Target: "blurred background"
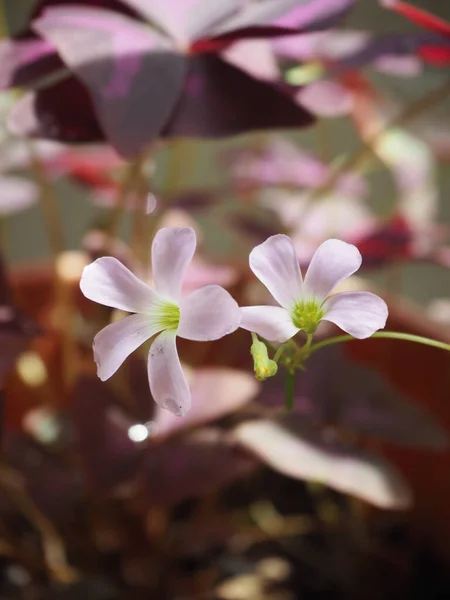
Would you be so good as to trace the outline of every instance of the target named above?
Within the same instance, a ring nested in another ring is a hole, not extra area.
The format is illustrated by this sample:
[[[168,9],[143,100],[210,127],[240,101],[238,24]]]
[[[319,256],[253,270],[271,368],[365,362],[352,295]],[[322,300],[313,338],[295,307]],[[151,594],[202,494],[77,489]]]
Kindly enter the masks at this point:
[[[260,84],[291,95],[306,127],[276,127],[283,115],[274,110],[264,131],[245,125],[236,136],[162,134],[143,157],[121,157],[109,131],[93,144],[69,143],[70,126],[51,129],[51,117],[67,102],[71,126],[85,117],[75,97],[56,95],[54,106],[31,114],[17,109],[25,97],[19,83],[9,85],[9,75],[34,58],[34,46],[21,54],[20,42],[29,38],[29,22],[42,10],[67,1],[0,0],[4,25],[0,53],[0,389],[2,449],[0,461],[0,600],[162,600],[431,599],[450,598],[450,360],[446,350],[399,340],[371,339],[326,347],[314,353],[296,375],[292,412],[286,409],[286,372],[281,363],[277,376],[262,382],[255,379],[248,332],[238,331],[214,343],[179,342],[179,351],[192,393],[192,409],[182,420],[159,408],[150,395],[147,371],[148,344],[134,353],[107,383],[97,379],[91,340],[100,329],[124,314],[92,303],[81,295],[79,283],[83,267],[100,256],[114,255],[143,279],[149,278],[149,250],[154,233],[161,226],[192,226],[198,237],[197,253],[187,276],[185,293],[212,282],[222,285],[243,305],[271,302],[248,268],[248,253],[272,234],[287,233],[293,240],[303,273],[320,243],[333,236],[357,245],[363,257],[363,268],[339,290],[370,290],[382,296],[390,306],[387,329],[450,343],[450,163],[449,1],[424,0],[407,3],[440,18],[439,32],[378,0],[341,1],[309,0],[329,10],[346,3],[344,13],[326,25],[308,23],[293,50],[277,39],[269,48],[233,45],[219,51]],[[242,104],[264,102],[258,94],[244,94],[220,88],[222,112],[191,111],[205,126]],[[75,3],[122,11],[124,0]],[[316,332],[319,342],[342,332],[329,324]],[[35,89],[42,95],[56,83],[51,79]],[[276,82],[267,75],[276,65]]]

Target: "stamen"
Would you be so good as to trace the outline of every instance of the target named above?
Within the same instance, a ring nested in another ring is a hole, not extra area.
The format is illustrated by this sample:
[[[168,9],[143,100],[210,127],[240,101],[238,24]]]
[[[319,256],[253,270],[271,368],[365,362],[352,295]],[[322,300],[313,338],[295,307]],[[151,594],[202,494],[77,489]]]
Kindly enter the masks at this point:
[[[324,316],[325,312],[320,301],[314,299],[312,300],[301,300],[295,303],[291,313],[291,316],[293,324],[300,329],[309,334],[313,334],[316,330],[321,320]]]

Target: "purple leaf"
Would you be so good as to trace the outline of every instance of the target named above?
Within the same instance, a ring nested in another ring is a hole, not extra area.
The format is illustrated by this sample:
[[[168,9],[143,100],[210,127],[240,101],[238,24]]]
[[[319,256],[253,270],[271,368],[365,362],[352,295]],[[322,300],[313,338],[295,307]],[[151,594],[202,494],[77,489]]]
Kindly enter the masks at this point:
[[[39,191],[38,187],[34,182],[21,177],[9,176],[0,177],[0,218],[19,212],[31,206],[38,201]]]
[[[293,9],[287,14],[280,17],[276,20],[275,24],[282,27],[294,27],[298,29],[305,29],[311,31],[333,27],[338,21],[341,18],[356,4],[357,0],[307,0],[302,2],[297,2]]]
[[[336,347],[319,351],[308,360],[307,371],[297,378],[294,402],[294,412],[310,427],[331,427],[351,433],[400,445],[425,448],[431,450],[443,450],[448,446],[449,436],[432,416],[403,396],[378,374],[349,360]],[[283,381],[278,377],[266,383],[261,400],[266,406],[281,407],[284,401],[283,390]]]
[[[257,152],[251,151],[245,149],[231,155],[231,174],[236,181],[249,185],[258,185],[262,187],[273,186],[315,189],[323,186],[331,175],[331,169],[317,158],[286,139],[279,138],[272,140]],[[349,172],[340,175],[336,184],[336,191],[346,196],[358,198],[367,195],[367,185],[364,179],[358,174]]]
[[[138,22],[106,10],[61,7],[47,10],[41,18],[34,22],[34,29],[56,46],[64,61],[89,88],[102,126],[109,139],[121,154],[128,157],[137,154],[155,138],[172,111],[181,89],[185,67],[185,57],[171,49],[170,41]]]
[[[258,384],[253,376],[245,372],[226,368],[205,368],[195,370],[190,385],[192,396],[192,407],[188,414],[182,418],[177,417],[168,411],[157,407],[154,419],[155,434],[153,438],[160,439],[194,427],[214,421],[241,408],[256,396],[258,389]]]
[[[337,441],[327,439],[325,435],[314,433],[305,429],[294,415],[289,415],[285,418],[277,421],[261,420],[247,422],[238,426],[234,432],[236,438],[244,447],[253,452],[264,462],[279,472],[290,477],[319,482],[346,494],[352,495],[382,508],[397,509],[407,508],[411,502],[411,495],[407,484],[398,472],[384,460],[364,451],[344,445]]]
[[[254,79],[239,69],[227,63],[213,54],[203,54],[190,56],[188,73],[184,91],[163,133],[166,137],[179,136],[186,136],[210,138],[229,136],[249,131],[290,127],[303,127],[312,123],[313,119],[310,114],[296,104],[291,98],[274,86]]]
[[[39,509],[47,518],[57,522],[73,520],[74,511],[81,500],[81,479],[79,473],[69,467],[54,454],[47,451],[23,434],[11,434],[6,437],[4,445],[5,457],[9,464],[23,476],[26,490]]]
[[[450,40],[432,32],[413,32],[415,33],[396,34],[392,34],[370,39],[367,44],[361,49],[339,61],[332,71],[333,73],[338,74],[345,70],[359,68],[377,61],[383,56],[412,56],[417,55],[421,48],[437,44],[450,48]]]
[[[327,349],[321,356],[317,354],[311,367],[315,371],[314,380],[309,382],[309,387],[313,395],[314,401],[324,408],[325,421],[332,421],[348,430],[396,444],[441,451],[448,447],[449,437],[446,431],[422,408],[412,403],[393,387],[376,372],[350,361],[338,349]],[[324,368],[327,373],[326,381],[322,375]]]
[[[72,414],[78,437],[79,450],[89,482],[100,493],[108,492],[133,479],[138,471],[142,461],[143,449],[129,438],[127,422],[118,418],[119,412],[114,410],[117,399],[111,390],[96,377],[83,376],[77,383],[74,390]]]
[[[185,439],[151,447],[146,455],[145,464],[142,470],[142,483],[148,491],[149,500],[152,505],[168,507],[177,504],[187,499],[202,496],[229,485],[236,480],[249,475],[256,465],[255,460],[246,453],[228,441],[220,431],[212,429],[200,432],[195,435]]]
[[[155,23],[175,39],[185,44],[206,36],[213,26],[232,14],[239,8],[239,0],[220,0],[220,2],[210,2],[203,0],[124,0],[124,2]]]
[[[46,41],[41,39],[15,39],[0,41],[0,90],[4,90],[12,87],[24,87],[34,84],[38,80],[54,72],[59,68],[63,67],[60,59],[57,55],[54,47]]]
[[[91,100],[83,85],[74,78],[70,77],[52,86],[28,93],[15,104],[8,116],[7,124],[10,132],[21,137],[36,137],[74,143],[97,142],[104,140],[104,135],[97,120]]]
[[[266,0],[262,2],[248,3],[241,11],[210,32],[210,37],[217,39],[232,40],[282,36],[301,31],[314,31],[334,26],[341,17],[355,4],[356,0]]]

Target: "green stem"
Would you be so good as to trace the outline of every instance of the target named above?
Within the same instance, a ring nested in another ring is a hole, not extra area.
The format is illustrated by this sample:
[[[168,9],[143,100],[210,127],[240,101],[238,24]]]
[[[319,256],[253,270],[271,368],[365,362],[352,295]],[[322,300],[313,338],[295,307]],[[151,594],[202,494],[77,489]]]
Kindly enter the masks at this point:
[[[6,15],[5,5],[3,1],[4,0],[0,0],[0,39],[4,38],[8,38],[8,27]]]
[[[450,344],[424,337],[411,334],[396,332],[376,332],[371,336],[372,338],[393,339],[408,341],[418,343],[445,350],[450,352]],[[334,344],[344,342],[358,340],[350,335],[341,335],[324,340],[313,345],[310,350],[311,353],[324,347]]]
[[[58,257],[65,249],[65,244],[61,213],[57,197],[55,191],[46,171],[40,160],[33,143],[29,142],[29,148],[34,174],[40,189],[40,195],[41,205],[47,230],[49,246],[55,268]]]
[[[286,348],[286,345],[282,345],[277,349],[273,359],[277,364]]]
[[[294,400],[294,394],[295,374],[295,370],[287,373],[286,377],[285,386],[285,400],[286,410],[290,412],[293,408]]]

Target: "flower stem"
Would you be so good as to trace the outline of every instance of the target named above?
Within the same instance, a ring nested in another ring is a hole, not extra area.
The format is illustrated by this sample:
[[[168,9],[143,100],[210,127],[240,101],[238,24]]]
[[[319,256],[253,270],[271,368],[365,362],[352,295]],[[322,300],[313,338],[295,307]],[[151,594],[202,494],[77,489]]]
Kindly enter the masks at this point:
[[[109,217],[109,222],[107,227],[107,231],[111,239],[117,237],[119,228],[124,214],[128,197],[134,190],[141,179],[141,170],[149,153],[144,152],[128,165],[121,185],[119,189],[114,207],[111,210]]]
[[[285,402],[286,410],[290,412],[292,411],[294,402],[294,398],[295,376],[295,371],[289,371],[286,376],[285,385]]]
[[[56,270],[56,265],[58,257],[64,250],[65,246],[62,225],[62,219],[58,202],[53,187],[31,141],[29,142],[29,149],[34,173],[40,189],[41,204],[46,224],[50,248],[53,264]]]
[[[286,345],[283,344],[283,345],[278,348],[273,358],[274,362],[278,363],[283,353],[286,349]]]
[[[0,39],[4,38],[8,38],[8,26],[7,22],[5,4],[3,0],[0,0]]]
[[[418,343],[445,350],[450,352],[450,344],[424,337],[406,333],[396,332],[376,332],[371,336],[372,338],[393,339],[408,341]],[[350,341],[355,341],[358,339],[348,335],[341,335],[324,340],[313,345],[310,350],[311,353],[322,348],[333,344]]]

